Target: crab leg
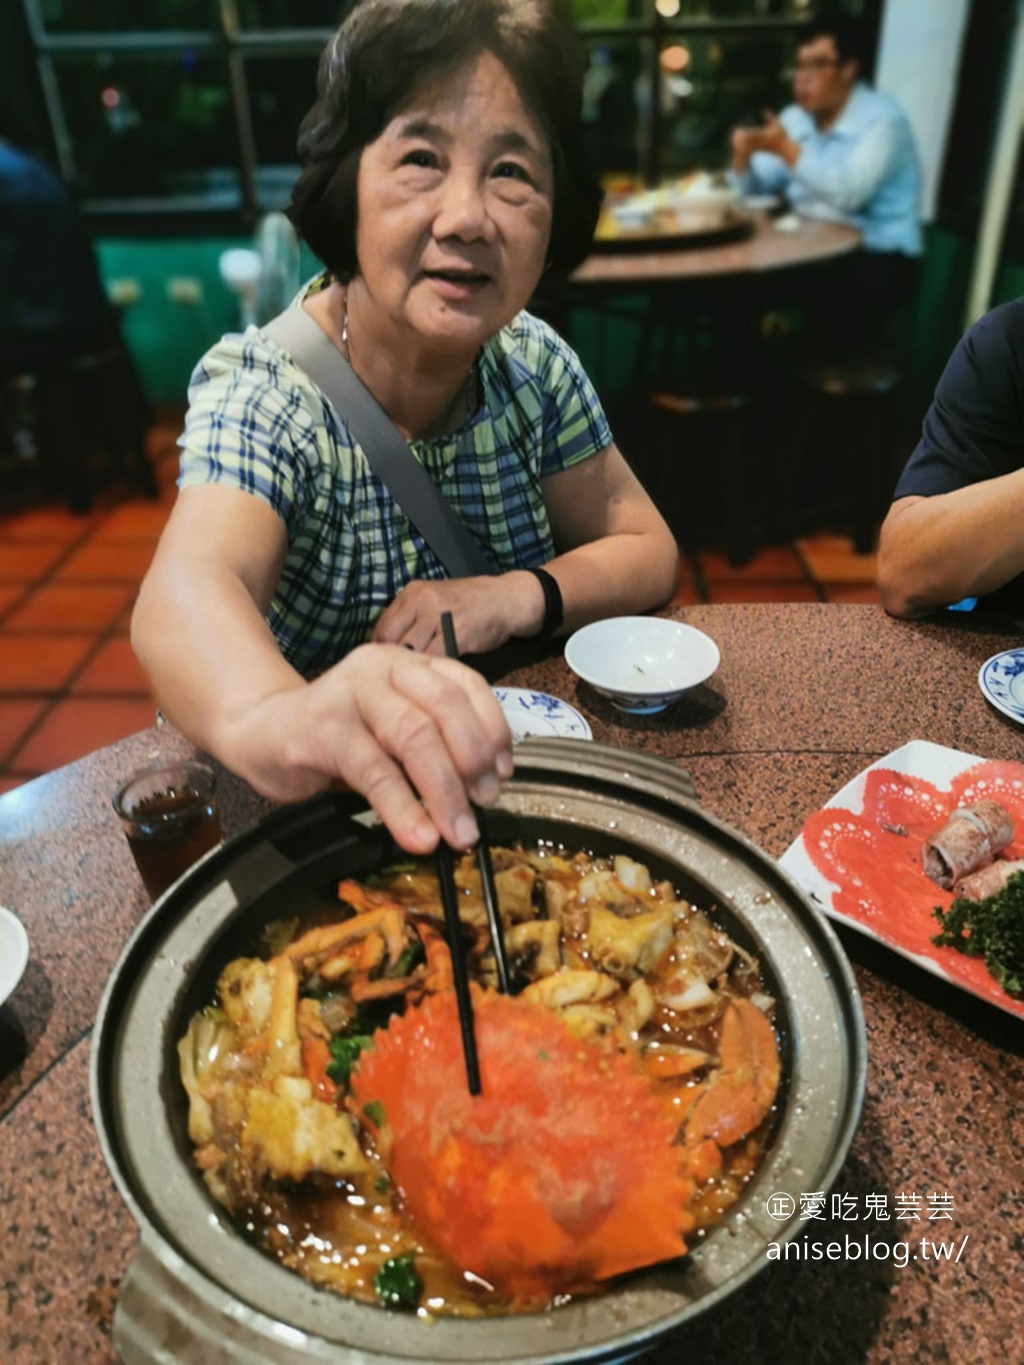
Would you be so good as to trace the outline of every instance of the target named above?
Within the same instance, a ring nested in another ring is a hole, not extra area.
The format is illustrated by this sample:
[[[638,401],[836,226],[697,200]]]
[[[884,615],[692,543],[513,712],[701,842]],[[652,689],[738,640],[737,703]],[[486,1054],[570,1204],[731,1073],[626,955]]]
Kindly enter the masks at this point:
[[[416,929],[422,941],[426,957],[427,974],[424,980],[424,989],[429,993],[437,993],[453,988],[453,974],[450,950],[442,933],[430,923],[421,920],[416,923]]]
[[[377,932],[383,937],[390,961],[396,961],[404,949],[406,920],[404,913],[396,904],[388,903],[337,924],[312,929],[285,949],[282,956],[302,963],[306,969],[313,968],[318,960],[324,960],[335,951]]]
[[[686,1120],[685,1139],[687,1146],[694,1146],[710,1137],[721,1147],[731,1145],[757,1127],[767,1115],[774,1101],[779,1081],[779,1058],[773,1029],[765,1014],[744,998],[732,999],[724,1012],[719,1047],[721,1066],[706,1081]]]
[[[274,981],[269,1024],[268,1069],[275,1074],[298,1074],[299,1060],[299,1042],[297,1020],[299,974],[294,963],[285,954],[271,960],[274,968]]]

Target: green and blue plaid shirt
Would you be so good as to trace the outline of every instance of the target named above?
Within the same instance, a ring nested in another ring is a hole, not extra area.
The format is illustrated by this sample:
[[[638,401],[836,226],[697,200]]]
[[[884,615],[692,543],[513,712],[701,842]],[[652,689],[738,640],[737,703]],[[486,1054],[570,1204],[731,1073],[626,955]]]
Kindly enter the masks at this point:
[[[369,637],[376,617],[410,579],[443,579],[447,572],[371,470],[343,420],[288,353],[251,328],[244,335],[226,335],[201,361],[192,376],[182,450],[180,488],[217,482],[261,497],[280,517],[287,528],[288,554],[267,618],[284,656],[306,677],[322,671]],[[555,553],[540,481],[605,449],[613,440],[601,405],[575,354],[547,324],[523,311],[483,348],[479,360],[481,406],[456,432],[433,440],[411,442],[411,449],[501,572],[543,564]]]

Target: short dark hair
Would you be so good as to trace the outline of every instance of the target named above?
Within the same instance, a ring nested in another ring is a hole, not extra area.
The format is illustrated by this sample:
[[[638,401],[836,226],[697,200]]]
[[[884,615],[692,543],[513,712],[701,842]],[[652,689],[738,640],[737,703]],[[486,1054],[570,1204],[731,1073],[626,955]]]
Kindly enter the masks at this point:
[[[840,13],[835,13],[825,10],[819,12],[809,24],[801,29],[797,41],[799,47],[824,38],[832,38],[840,64],[853,59],[857,62],[860,73],[866,75],[868,60],[870,55],[866,25],[861,19]]]
[[[584,150],[580,116],[585,54],[558,0],[360,0],[328,44],[319,63],[318,98],[301,125],[298,146],[302,170],[293,189],[289,214],[298,231],[335,277],[344,282],[356,272],[356,185],[361,149],[376,139],[425,77],[432,79],[458,68],[484,52],[491,52],[508,70],[527,106],[539,121],[551,144],[554,175],[553,216],[548,262],[551,268],[568,274],[589,252],[602,196]]]

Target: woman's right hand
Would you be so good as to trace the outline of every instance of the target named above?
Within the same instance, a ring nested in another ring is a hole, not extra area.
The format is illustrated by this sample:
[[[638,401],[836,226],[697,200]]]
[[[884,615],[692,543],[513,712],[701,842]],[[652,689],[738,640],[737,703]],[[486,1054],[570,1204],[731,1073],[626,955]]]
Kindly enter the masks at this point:
[[[302,800],[330,786],[345,786],[366,796],[402,847],[414,854],[430,852],[441,838],[456,847],[470,846],[478,837],[470,803],[493,804],[512,769],[511,735],[493,692],[483,678],[460,662],[386,643],[364,644],[310,683],[284,659],[265,618],[286,554],[286,526],[264,502],[236,489],[200,486],[182,490],[140,592],[133,618],[133,642],[164,712],[183,733],[267,796],[280,801]]]
[[[417,653],[397,645],[369,644],[359,648],[312,682],[301,682],[265,696],[234,723],[220,748],[225,762],[266,795],[281,801],[301,800],[331,785],[342,785],[365,796],[402,848],[415,855],[430,852],[441,839],[458,848],[471,847],[479,835],[470,804],[492,805],[513,768],[511,735],[493,692],[482,677],[457,661]]]

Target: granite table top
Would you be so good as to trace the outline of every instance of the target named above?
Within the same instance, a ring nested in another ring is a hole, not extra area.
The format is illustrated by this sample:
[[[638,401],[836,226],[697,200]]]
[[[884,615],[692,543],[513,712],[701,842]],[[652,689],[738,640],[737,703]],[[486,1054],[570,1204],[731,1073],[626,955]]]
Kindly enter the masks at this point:
[[[950,1361],[1024,1360],[1024,1317],[1019,1310],[1024,1247],[1024,1027],[1009,1015],[955,989],[855,933],[840,929],[862,996],[869,1046],[867,1091],[859,1129],[832,1193],[846,1198],[837,1220],[814,1226],[819,1243],[883,1239],[919,1251],[924,1238],[951,1243],[949,1259],[822,1258],[772,1264],[724,1303],[655,1348],[658,1365],[706,1356],[733,1362]],[[108,800],[120,776],[147,761],[194,751],[174,730],[154,727],[0,797],[0,900],[27,928],[32,953],[24,977],[0,1012],[0,1282],[0,1358],[10,1365],[114,1360],[111,1330],[118,1289],[136,1247],[137,1230],[104,1164],[90,1114],[88,1074],[92,1027],[106,979],[149,903]],[[596,739],[657,755],[687,769],[703,806],[777,858],[799,832],[803,819],[869,763],[914,738],[994,758],[1021,759],[1023,731],[988,705],[975,683],[979,665],[1015,639],[997,626],[894,622],[875,607],[797,604],[692,607],[674,613],[712,635],[721,649],[721,668],[705,686],[661,717],[631,719],[615,711],[554,657],[506,673],[501,681],[559,695],[586,714]],[[226,838],[251,827],[272,808],[241,781],[222,774],[222,818]],[[885,1225],[848,1220],[873,1194],[893,1201],[909,1190],[921,1195],[919,1219]],[[930,1220],[932,1193],[944,1193],[948,1220]]]

